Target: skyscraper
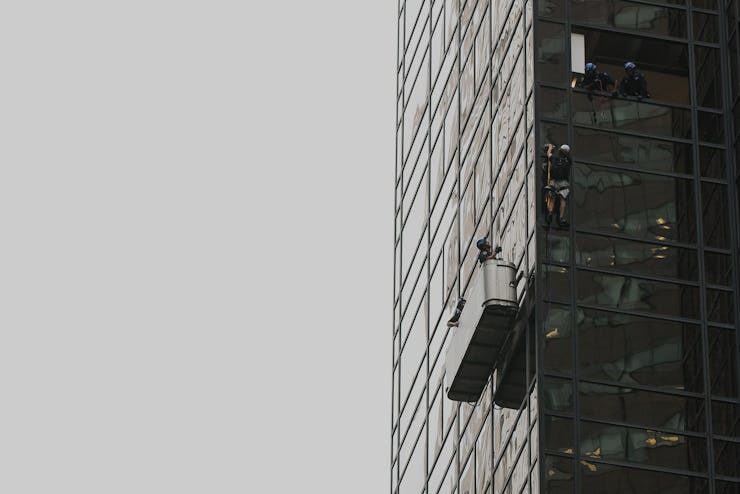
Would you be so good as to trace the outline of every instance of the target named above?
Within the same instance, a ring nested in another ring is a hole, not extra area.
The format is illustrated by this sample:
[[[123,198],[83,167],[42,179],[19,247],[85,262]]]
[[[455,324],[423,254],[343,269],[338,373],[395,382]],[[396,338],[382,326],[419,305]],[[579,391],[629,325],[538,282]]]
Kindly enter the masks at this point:
[[[739,307],[740,91],[739,0],[411,0],[399,2],[398,23],[391,460],[391,493],[740,493]],[[449,385],[464,372],[448,362],[450,352],[474,327],[446,327],[460,297],[471,298],[482,277],[476,241],[486,236],[522,278],[515,281],[517,314],[500,345],[489,345],[470,365],[487,372],[485,387],[462,399]],[[572,161],[564,226],[546,222],[544,145],[570,145]],[[589,89],[580,84],[586,62],[611,76],[616,85]],[[647,93],[624,91],[638,72],[647,80]],[[630,75],[624,69],[628,61],[637,67]]]

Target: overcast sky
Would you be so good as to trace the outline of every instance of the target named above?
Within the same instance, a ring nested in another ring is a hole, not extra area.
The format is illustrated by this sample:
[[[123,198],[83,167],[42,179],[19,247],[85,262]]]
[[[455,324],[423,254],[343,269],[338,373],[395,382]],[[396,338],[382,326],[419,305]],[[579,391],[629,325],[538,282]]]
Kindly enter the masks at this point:
[[[184,0],[6,1],[0,13],[0,372],[0,491],[10,493],[372,493],[388,491],[389,471],[396,1],[268,1]]]

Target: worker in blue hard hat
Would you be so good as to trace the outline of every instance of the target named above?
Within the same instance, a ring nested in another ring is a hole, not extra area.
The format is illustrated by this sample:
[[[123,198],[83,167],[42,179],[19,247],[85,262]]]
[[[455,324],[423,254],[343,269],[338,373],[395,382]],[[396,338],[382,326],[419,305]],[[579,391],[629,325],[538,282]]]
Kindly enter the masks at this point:
[[[499,246],[494,249],[493,250],[491,244],[488,240],[487,237],[483,237],[476,242],[476,246],[479,250],[478,259],[479,263],[482,264],[486,261],[491,259],[495,259],[497,254],[501,253],[501,247]]]
[[[461,314],[466,302],[465,298],[459,297],[457,303],[455,311],[451,319],[447,323],[447,327],[456,327],[459,325],[459,321]]]
[[[625,74],[618,87],[618,93],[622,96],[635,96],[639,99],[650,97],[647,88],[647,82],[644,74],[638,71],[635,64],[632,62],[626,62],[624,65]]]
[[[590,62],[585,64],[584,74],[577,82],[576,86],[591,91],[609,91],[609,87],[614,85],[614,80],[605,72],[597,71],[597,66],[593,63]]]

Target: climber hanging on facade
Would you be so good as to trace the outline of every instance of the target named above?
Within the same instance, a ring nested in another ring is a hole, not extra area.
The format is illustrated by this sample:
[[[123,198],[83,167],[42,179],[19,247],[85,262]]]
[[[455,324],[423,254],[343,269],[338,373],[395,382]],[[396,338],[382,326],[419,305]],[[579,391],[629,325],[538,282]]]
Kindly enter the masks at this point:
[[[544,148],[545,153],[542,165],[543,169],[543,179],[546,184],[545,189],[545,202],[547,209],[546,222],[548,226],[551,224],[554,214],[557,212],[559,226],[564,227],[568,225],[566,218],[567,200],[569,193],[569,178],[572,161],[570,155],[570,147],[566,144],[561,145],[556,152],[554,144],[546,144]]]

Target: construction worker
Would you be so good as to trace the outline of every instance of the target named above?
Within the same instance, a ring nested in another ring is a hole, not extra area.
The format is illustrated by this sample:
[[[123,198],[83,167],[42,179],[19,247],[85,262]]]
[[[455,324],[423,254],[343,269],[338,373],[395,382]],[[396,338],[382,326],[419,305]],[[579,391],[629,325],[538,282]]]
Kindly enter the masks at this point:
[[[650,97],[647,89],[647,82],[644,74],[636,70],[636,65],[632,62],[627,62],[624,64],[625,74],[618,87],[618,93],[622,96],[635,96],[639,99],[648,98]]]
[[[566,218],[567,198],[569,194],[569,176],[572,163],[570,155],[570,147],[566,144],[561,145],[555,153],[555,146],[547,143],[546,148],[546,160],[543,164],[544,169],[543,171],[546,176],[545,199],[547,210],[546,222],[549,226],[555,214],[556,204],[559,200],[558,225],[564,227],[568,225]]]
[[[479,250],[478,260],[481,265],[486,261],[491,259],[495,259],[502,249],[499,245],[494,251],[491,245],[486,236],[477,241],[476,245]]]
[[[601,91],[605,92],[609,91],[609,87],[614,85],[614,80],[605,72],[600,72],[596,70],[596,65],[590,62],[585,65],[584,75],[578,79],[576,86],[591,91]]]
[[[466,302],[464,298],[459,297],[457,303],[455,311],[451,319],[447,323],[447,327],[458,327],[459,323],[459,319]]]

